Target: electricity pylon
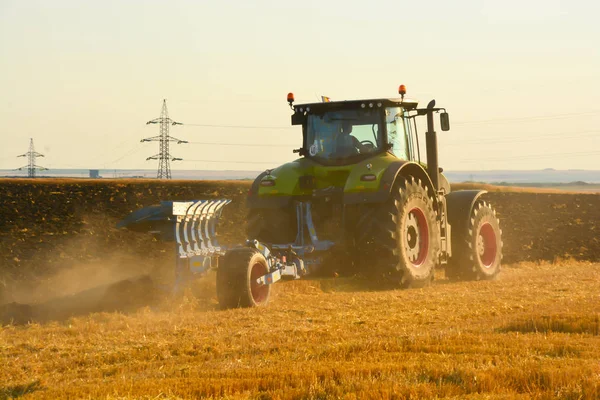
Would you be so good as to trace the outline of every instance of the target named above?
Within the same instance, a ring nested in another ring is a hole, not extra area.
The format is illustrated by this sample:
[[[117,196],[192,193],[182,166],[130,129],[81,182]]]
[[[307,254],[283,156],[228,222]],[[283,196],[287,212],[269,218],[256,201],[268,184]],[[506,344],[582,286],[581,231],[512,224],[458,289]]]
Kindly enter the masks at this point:
[[[16,157],[28,157],[28,165],[19,168],[16,170],[22,170],[27,168],[28,172],[28,178],[35,178],[37,170],[48,170],[48,168],[43,167],[36,165],[36,157],[44,157],[44,155],[35,151],[34,146],[33,140],[34,139],[30,138],[30,142],[29,151],[26,153]]]
[[[147,124],[160,124],[160,135],[148,138],[142,139],[141,142],[159,141],[159,153],[146,159],[147,160],[159,160],[157,176],[158,179],[171,179],[170,161],[178,161],[183,159],[181,158],[170,157],[169,149],[169,142],[175,142],[178,144],[189,142],[182,140],[173,137],[169,135],[169,125],[182,125],[182,123],[176,122],[169,118],[166,103],[164,99],[160,117],[156,119],[147,122]]]

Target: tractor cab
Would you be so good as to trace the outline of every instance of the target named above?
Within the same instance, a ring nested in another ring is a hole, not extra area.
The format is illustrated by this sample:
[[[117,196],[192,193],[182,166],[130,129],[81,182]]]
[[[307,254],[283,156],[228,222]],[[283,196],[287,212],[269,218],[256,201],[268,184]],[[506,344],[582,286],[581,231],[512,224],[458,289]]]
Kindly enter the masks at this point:
[[[403,160],[416,160],[418,156],[415,145],[416,139],[410,121],[409,112],[417,107],[417,101],[400,99],[373,99],[367,100],[316,103],[291,106],[294,111],[292,118],[292,125],[303,125],[303,147],[294,151],[322,165],[345,165],[354,164],[370,157],[388,152]]]

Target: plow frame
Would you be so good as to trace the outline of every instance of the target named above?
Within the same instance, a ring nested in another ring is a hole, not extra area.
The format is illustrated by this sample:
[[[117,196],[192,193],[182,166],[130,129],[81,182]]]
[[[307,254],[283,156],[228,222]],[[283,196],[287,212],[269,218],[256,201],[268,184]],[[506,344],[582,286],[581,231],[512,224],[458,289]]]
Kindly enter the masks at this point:
[[[216,228],[225,206],[232,202],[228,199],[218,199],[214,200],[172,201],[161,202],[160,206],[151,206],[135,211],[116,226],[157,234],[165,240],[175,240],[175,280],[171,292],[178,293],[193,280],[202,276],[209,271],[218,268],[218,259],[232,249],[221,245],[217,238]],[[295,202],[298,233],[294,242],[280,244],[262,243],[254,239],[247,240],[245,245],[261,253],[267,262],[268,273],[255,280],[260,285],[270,285],[282,279],[298,279],[308,274],[322,263],[319,253],[329,250],[336,244],[331,241],[319,239],[313,222],[311,206],[311,202]]]
[[[187,284],[189,280],[203,275],[211,269],[217,268],[218,262],[218,257],[225,254],[225,248],[218,243],[216,232],[216,226],[221,216],[223,208],[232,201],[224,198],[216,200],[202,200],[186,202],[172,202],[172,214],[174,221],[174,233],[176,248],[176,261],[175,280],[173,292],[177,293]]]
[[[270,285],[282,279],[297,279],[312,272],[311,269],[317,267],[321,264],[321,260],[318,256],[319,252],[327,251],[335,245],[333,241],[321,240],[319,239],[313,222],[310,202],[295,202],[298,232],[294,243],[280,244],[265,244],[261,243],[257,240],[249,240],[246,242],[247,246],[254,248],[260,252],[265,258],[269,267],[269,273],[257,279],[257,283],[264,285]]]

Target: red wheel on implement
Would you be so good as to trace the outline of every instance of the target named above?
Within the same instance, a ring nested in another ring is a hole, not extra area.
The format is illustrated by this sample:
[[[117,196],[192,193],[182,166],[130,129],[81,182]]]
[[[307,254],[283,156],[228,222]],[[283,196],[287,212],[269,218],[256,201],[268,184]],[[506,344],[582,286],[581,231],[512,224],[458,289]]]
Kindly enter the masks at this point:
[[[219,267],[217,271],[217,298],[222,309],[241,307],[250,307],[263,306],[267,304],[270,296],[271,285],[262,285],[257,282],[258,278],[268,273],[268,265],[264,256],[255,249],[247,248],[239,248],[228,251],[219,262]]]
[[[264,303],[268,299],[270,291],[270,285],[260,285],[257,281],[260,277],[266,275],[268,271],[266,264],[261,262],[261,260],[257,260],[257,261],[253,263],[250,269],[250,292],[253,302],[258,305]]]

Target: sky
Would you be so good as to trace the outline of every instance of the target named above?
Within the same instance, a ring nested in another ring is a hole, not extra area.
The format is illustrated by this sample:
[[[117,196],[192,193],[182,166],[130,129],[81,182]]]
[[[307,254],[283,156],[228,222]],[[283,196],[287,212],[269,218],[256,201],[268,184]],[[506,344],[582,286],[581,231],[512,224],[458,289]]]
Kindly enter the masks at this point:
[[[158,143],[140,143],[143,138],[159,135],[158,126],[145,123],[160,116],[162,100],[166,98],[170,117],[184,125],[172,127],[170,134],[191,143],[171,146],[171,155],[185,159],[172,164],[172,169],[261,170],[295,159],[292,149],[301,146],[301,129],[290,125],[290,110],[285,100],[287,92],[295,92],[297,102],[316,102],[322,94],[336,100],[397,96],[398,84],[406,84],[409,98],[418,99],[423,106],[433,99],[450,113],[451,131],[438,133],[440,165],[448,170],[539,169],[600,169],[600,23],[600,3],[593,1],[466,0],[421,2],[332,0],[278,1],[158,1],[0,0],[0,170],[24,166],[27,159],[15,157],[27,151],[30,137],[44,156],[37,163],[49,168],[154,169],[158,164],[145,158],[158,153]]]

